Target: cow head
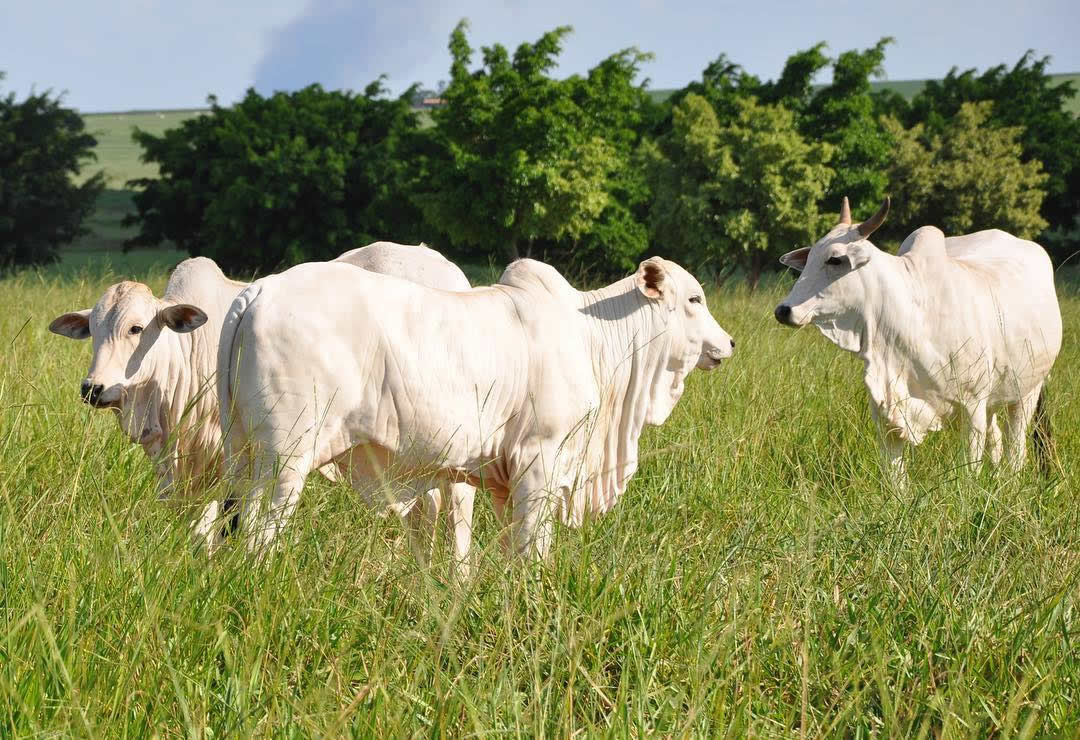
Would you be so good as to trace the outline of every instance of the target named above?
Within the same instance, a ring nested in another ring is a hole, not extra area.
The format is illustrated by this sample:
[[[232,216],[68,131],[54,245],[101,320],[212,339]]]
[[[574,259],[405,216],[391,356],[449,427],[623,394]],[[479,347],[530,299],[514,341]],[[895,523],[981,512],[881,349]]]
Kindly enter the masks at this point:
[[[775,317],[782,324],[797,327],[813,323],[829,338],[843,348],[853,351],[858,350],[858,338],[854,328],[860,321],[860,312],[867,300],[868,286],[872,285],[876,259],[881,254],[868,238],[883,222],[889,210],[890,200],[886,198],[878,212],[862,224],[852,224],[848,200],[844,197],[840,222],[813,246],[792,251],[779,258],[782,263],[802,273],[788,295],[775,310]]]
[[[657,302],[668,314],[666,333],[669,348],[662,381],[653,385],[646,423],[662,424],[682,395],[685,376],[696,367],[707,371],[717,367],[723,359],[732,356],[735,343],[731,336],[720,327],[709,311],[702,286],[693,276],[676,263],[657,257],[653,257],[642,262],[635,276],[635,282],[638,289],[648,300]]]
[[[94,308],[63,314],[50,323],[49,331],[75,339],[93,338],[93,355],[88,373],[81,384],[80,395],[85,402],[100,408],[120,408],[128,394],[152,377],[158,356],[167,350],[163,333],[170,332],[188,333],[207,322],[207,314],[193,305],[172,303],[155,298],[149,288],[141,283],[125,281],[109,287]]]

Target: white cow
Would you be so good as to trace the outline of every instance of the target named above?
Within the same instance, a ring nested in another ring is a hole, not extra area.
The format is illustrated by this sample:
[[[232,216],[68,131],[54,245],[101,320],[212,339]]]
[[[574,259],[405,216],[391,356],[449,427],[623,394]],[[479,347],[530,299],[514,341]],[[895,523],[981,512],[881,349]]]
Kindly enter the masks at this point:
[[[113,409],[125,434],[140,445],[157,467],[159,497],[167,495],[180,484],[202,490],[220,476],[221,438],[217,398],[212,378],[216,370],[217,345],[225,313],[239,291],[248,284],[227,279],[212,260],[199,257],[182,261],[171,274],[163,298],[157,299],[146,284],[128,281],[109,286],[94,308],[63,314],[50,324],[49,331],[75,339],[93,338],[93,355],[90,368],[81,386],[81,398],[95,407]],[[415,280],[428,286],[467,291],[470,283],[458,267],[428,247],[378,242],[343,254],[335,260],[374,271]],[[200,535],[209,536],[211,523],[220,511],[213,503],[205,511],[197,528]],[[322,471],[333,479],[335,470],[329,466]]]
[[[528,259],[512,262],[495,286],[454,294],[395,279],[356,279],[339,264],[306,264],[256,282],[240,293],[226,317],[220,345],[218,387],[230,467],[240,490],[241,523],[252,551],[263,552],[294,510],[307,474],[332,460],[366,478],[385,469],[483,485],[492,491],[497,516],[504,522],[508,502],[512,511],[511,539],[518,554],[543,557],[548,551],[553,514],[576,526],[587,512],[605,512],[614,505],[637,467],[637,444],[644,424],[663,424],[683,393],[685,376],[696,367],[710,370],[731,354],[735,343],[710,315],[700,284],[677,264],[656,257],[642,262],[636,274],[597,291],[577,292],[553,267]],[[472,499],[449,502],[457,559],[464,560],[470,548]]]
[[[1041,400],[1041,391],[1061,346],[1062,326],[1049,257],[1040,246],[995,229],[949,238],[930,225],[914,231],[902,244],[896,256],[880,251],[867,240],[888,213],[888,198],[875,216],[861,224],[852,224],[848,202],[845,197],[839,224],[814,245],[785,254],[780,262],[803,272],[774,315],[781,323],[797,327],[812,323],[836,345],[862,358],[873,416],[882,429],[883,453],[899,480],[903,480],[903,450],[905,443],[917,445],[954,413],[960,413],[968,426],[968,462],[976,463],[986,455],[995,466],[1002,458],[1002,440],[996,417],[1003,417],[1009,466],[1018,470],[1026,457],[1026,431]],[[1036,422],[1036,443],[1048,441],[1048,420],[1042,412]]]

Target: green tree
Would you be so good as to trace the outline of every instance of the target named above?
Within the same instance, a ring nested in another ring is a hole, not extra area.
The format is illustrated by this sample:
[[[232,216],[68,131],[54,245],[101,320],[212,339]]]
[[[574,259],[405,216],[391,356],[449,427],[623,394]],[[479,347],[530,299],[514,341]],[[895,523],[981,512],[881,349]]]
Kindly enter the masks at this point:
[[[801,117],[808,109],[815,96],[814,79],[819,72],[830,64],[831,60],[824,52],[825,43],[821,42],[808,49],[797,52],[787,59],[779,79],[762,84],[757,92],[757,96],[761,102],[781,104]]]
[[[963,103],[939,132],[932,132],[921,123],[907,130],[894,118],[884,118],[882,122],[896,142],[893,161],[887,173],[894,206],[892,235],[899,237],[924,224],[935,224],[949,234],[961,234],[988,228],[999,228],[1031,239],[1047,226],[1040,213],[1047,176],[1037,160],[1022,161],[1021,127],[991,127],[992,103]]]
[[[1042,215],[1053,226],[1068,227],[1080,212],[1080,118],[1065,109],[1064,104],[1078,93],[1070,81],[1060,85],[1046,72],[1050,57],[1035,59],[1033,52],[1029,51],[1010,69],[1003,65],[996,66],[977,76],[974,68],[959,73],[955,67],[940,81],[930,81],[914,100],[907,119],[908,126],[923,122],[930,132],[941,131],[966,102],[989,101],[994,103],[988,123],[994,126],[1023,127],[1020,137],[1024,160],[1034,159],[1042,162],[1048,177],[1046,184],[1047,197],[1043,204]]]
[[[60,97],[52,97],[47,92],[31,95],[17,103],[13,92],[0,100],[0,271],[23,265],[46,263],[57,259],[59,247],[87,232],[82,223],[94,209],[97,197],[104,188],[104,176],[100,171],[79,185],[73,181],[86,163],[97,160],[93,150],[97,142],[85,129],[82,117],[75,111],[62,106]]]
[[[218,194],[213,183],[213,177],[223,155],[217,135],[218,128],[228,112],[218,107],[216,98],[210,97],[212,113],[184,120],[177,128],[166,130],[159,136],[135,128],[132,139],[142,148],[141,161],[158,163],[159,177],[135,179],[126,184],[136,188],[133,200],[137,212],[124,218],[124,226],[139,225],[139,234],[125,242],[124,250],[139,246],[154,246],[168,240],[195,257],[201,255],[212,237],[206,226],[206,212]]]
[[[567,253],[561,256],[555,248],[552,256],[563,257],[573,266],[582,268],[594,275],[610,275],[634,269],[648,245],[647,216],[651,195],[643,170],[635,161],[635,153],[658,110],[645,89],[645,83],[636,83],[641,64],[651,59],[651,55],[629,47],[603,60],[584,77],[573,76],[567,80],[573,98],[596,129],[613,148],[615,155],[614,165],[607,177],[608,202],[588,231],[577,240],[566,245]]]
[[[837,149],[831,163],[837,174],[825,195],[830,203],[846,196],[859,207],[873,210],[885,194],[892,141],[880,121],[874,97],[871,92],[870,77],[880,75],[886,47],[894,39],[884,37],[874,47],[861,51],[851,50],[840,54],[833,66],[833,81],[815,94],[803,113],[800,130],[808,139],[828,142]]]
[[[631,85],[639,63],[647,57],[631,49],[614,55],[590,72],[587,78],[554,79],[550,75],[569,27],[560,27],[518,47],[512,57],[502,45],[482,48],[482,67],[470,72],[473,52],[467,40],[464,20],[450,35],[451,79],[443,95],[448,105],[434,113],[434,137],[444,157],[428,167],[429,179],[414,197],[429,223],[441,225],[459,252],[486,255],[497,249],[510,258],[552,249],[574,257],[580,251],[625,266],[628,256],[642,248],[644,231],[633,227],[633,199],[641,195],[626,163],[629,151],[639,134],[634,119],[636,109],[646,103],[644,92]],[[622,239],[622,244],[599,244],[604,237]]]
[[[828,165],[833,149],[830,144],[806,141],[797,130],[794,113],[779,105],[762,105],[752,98],[738,98],[735,120],[722,126],[711,104],[702,97],[691,93],[674,109],[672,131],[656,143],[646,141],[641,150],[655,196],[649,222],[654,240],[692,265],[744,268],[750,285],[755,286],[763,269],[782,253],[817,239],[825,222],[817,207],[834,174]]]
[[[680,105],[689,95],[696,95],[707,101],[712,107],[721,123],[726,123],[738,114],[738,100],[750,96],[758,95],[761,91],[762,83],[757,77],[748,73],[722,52],[716,59],[709,63],[702,72],[700,81],[692,81],[685,87],[675,92],[668,100],[668,109],[653,132],[657,137],[669,133],[673,126],[674,109]]]
[[[264,97],[252,90],[233,108],[222,108],[212,96],[210,113],[158,136],[138,130],[133,136],[144,147],[143,160],[159,163],[160,178],[133,181],[142,190],[134,197],[138,212],[131,220],[142,228],[132,244],[155,244],[167,239],[195,254],[207,254],[229,270],[269,271],[307,260],[332,258],[341,252],[373,240],[419,241],[423,236],[420,215],[404,195],[412,178],[410,150],[418,124],[409,106],[412,89],[395,99],[387,98],[380,80],[360,94],[344,91],[325,91],[316,84],[295,92]]]
[[[797,129],[805,140],[830,143],[835,151],[831,164],[835,171],[831,187],[824,193],[818,207],[831,213],[842,196],[847,196],[871,210],[885,193],[887,167],[892,143],[879,118],[882,111],[906,111],[906,102],[893,96],[872,93],[870,79],[880,74],[886,47],[893,40],[885,37],[870,49],[845,51],[834,61],[826,54],[824,42],[792,54],[787,60],[779,78],[763,82],[722,54],[704,70],[700,81],[694,81],[671,97],[669,113],[653,128],[655,137],[661,138],[671,131],[673,124],[672,110],[688,95],[697,94],[709,102],[723,127],[739,116],[741,100],[752,96],[763,104],[780,105],[794,114]],[[814,85],[815,76],[831,65],[833,80],[825,86]]]

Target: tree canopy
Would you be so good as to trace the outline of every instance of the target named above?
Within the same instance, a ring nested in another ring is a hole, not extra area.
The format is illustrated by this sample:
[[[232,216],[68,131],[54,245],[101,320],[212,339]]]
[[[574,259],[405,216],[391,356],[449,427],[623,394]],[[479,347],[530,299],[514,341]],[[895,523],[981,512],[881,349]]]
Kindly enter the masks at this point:
[[[690,85],[655,103],[640,73],[650,56],[631,47],[606,56],[585,74],[560,77],[554,74],[570,28],[563,25],[511,51],[499,44],[473,49],[464,20],[451,32],[449,80],[440,81],[430,126],[420,127],[409,103],[437,93],[417,86],[392,99],[377,81],[360,94],[311,88],[264,98],[251,90],[236,106],[222,107],[211,97],[211,111],[159,136],[136,132],[146,160],[160,165],[161,178],[136,181],[139,234],[132,245],[171,241],[194,254],[208,254],[230,269],[271,270],[307,259],[323,259],[370,240],[425,241],[467,262],[531,255],[599,276],[629,271],[646,251],[658,251],[697,267],[721,270],[742,267],[753,283],[776,255],[818,237],[845,195],[858,211],[871,212],[887,193],[895,206],[884,235],[899,237],[928,222],[954,233],[995,226],[1047,241],[1058,255],[1080,250],[1080,121],[1062,107],[1074,90],[1050,81],[1045,60],[1027,54],[1009,69],[1003,65],[982,73],[953,71],[909,100],[894,92],[873,89],[892,38],[830,56],[824,42],[791,54],[778,78],[763,81],[720,53]],[[820,85],[817,76],[829,72],[832,80]]]
[[[61,98],[47,92],[28,96],[18,103],[13,92],[0,99],[0,270],[23,265],[40,264],[56,260],[60,246],[70,242],[87,231],[82,224],[94,209],[96,200],[104,187],[104,176],[100,171],[77,185],[74,179],[88,163],[95,161],[96,138],[86,131],[82,117],[75,111],[63,106]]]
[[[905,130],[895,118],[885,118],[884,123],[897,144],[888,173],[890,190],[896,207],[895,220],[909,230],[911,224],[931,224],[939,226],[948,234],[961,234],[989,228],[1000,228],[1024,238],[1032,239],[1048,225],[1040,213],[1047,176],[1037,160],[1022,161],[1021,127],[994,127],[987,124],[993,116],[993,103],[963,103],[957,112],[935,133],[922,123]],[[893,232],[899,238],[905,234]]]
[[[468,43],[464,21],[452,33],[449,46],[452,59],[450,81],[443,94],[447,106],[435,112],[434,140],[442,153],[414,198],[430,224],[438,224],[458,250],[468,254],[497,252],[511,258],[554,249],[573,259],[592,252],[601,252],[603,261],[626,265],[644,248],[644,228],[636,224],[632,208],[642,200],[639,180],[629,166],[629,154],[637,142],[648,97],[634,82],[640,64],[648,57],[630,48],[606,58],[585,77],[574,76],[561,81],[550,76],[570,27],[559,27],[541,36],[535,43],[522,43],[512,55],[499,44],[481,49],[481,67],[471,70],[474,51]]]
[[[750,284],[755,284],[763,268],[784,252],[815,240],[824,222],[817,207],[835,173],[827,164],[835,149],[828,143],[806,141],[797,130],[794,114],[780,105],[762,105],[753,98],[737,98],[737,117],[723,126],[709,102],[702,96],[690,94],[674,109],[672,130],[656,144],[647,143],[643,149],[655,195],[651,213],[652,237],[693,266],[712,265],[715,269],[736,264],[746,269]]]
[[[396,99],[387,98],[381,82],[376,81],[360,95],[345,91],[326,91],[316,84],[298,91],[264,97],[251,89],[237,105],[225,108],[211,97],[211,111],[159,136],[137,130],[134,137],[144,148],[143,160],[159,163],[161,178],[135,180],[137,214],[131,220],[142,228],[131,244],[152,244],[167,239],[194,254],[206,254],[230,270],[270,271],[302,261],[331,258],[349,249],[377,239],[420,240],[420,215],[402,195],[409,181],[409,147],[417,124],[408,102],[411,91]]]

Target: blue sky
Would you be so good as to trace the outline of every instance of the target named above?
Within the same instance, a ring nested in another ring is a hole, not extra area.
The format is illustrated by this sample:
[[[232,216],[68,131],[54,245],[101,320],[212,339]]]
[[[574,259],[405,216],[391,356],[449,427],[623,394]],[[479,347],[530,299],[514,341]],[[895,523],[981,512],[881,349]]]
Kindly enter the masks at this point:
[[[327,87],[360,89],[382,73],[396,92],[415,81],[431,86],[448,76],[447,38],[456,21],[464,17],[471,21],[470,41],[475,48],[498,42],[512,48],[560,24],[574,26],[561,58],[559,74],[583,72],[609,54],[632,45],[656,55],[643,71],[653,87],[678,87],[697,77],[708,62],[722,52],[762,79],[776,77],[789,54],[824,40],[831,55],[853,48],[865,48],[886,34],[897,39],[885,57],[887,79],[941,77],[952,66],[983,69],[1001,63],[1013,64],[1028,48],[1052,57],[1052,72],[1080,72],[1080,2],[1074,0],[901,2],[744,0],[740,2],[666,2],[662,0],[547,0],[527,3],[510,0],[400,0],[393,2],[334,0],[105,0],[78,3],[68,0],[8,0],[2,13],[4,28],[0,67],[7,75],[0,88],[22,96],[32,88],[67,92],[65,102],[84,111],[200,106],[210,92],[229,103],[253,85],[262,92],[294,88],[316,81]]]

